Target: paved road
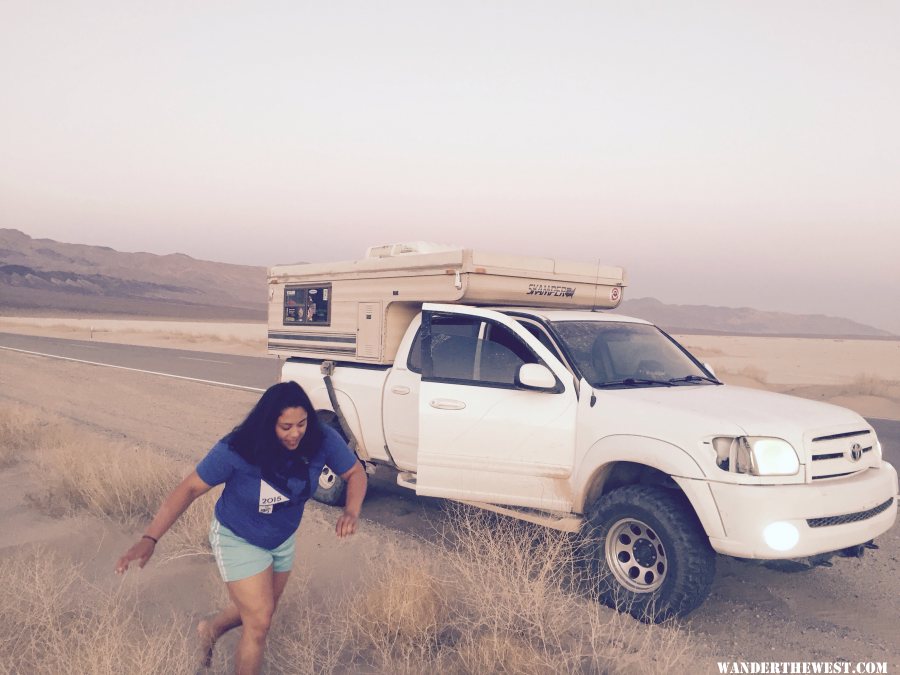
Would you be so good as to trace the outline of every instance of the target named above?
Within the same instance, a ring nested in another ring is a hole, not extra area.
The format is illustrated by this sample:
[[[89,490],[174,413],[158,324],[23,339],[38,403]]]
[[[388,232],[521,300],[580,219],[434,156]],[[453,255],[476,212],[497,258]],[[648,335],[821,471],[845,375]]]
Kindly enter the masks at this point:
[[[0,347],[4,347],[139,370],[169,374],[213,382],[224,383],[263,390],[279,380],[282,361],[275,357],[252,357],[165,348],[127,345],[111,343],[0,333]]]
[[[279,380],[282,361],[275,357],[252,357],[152,347],[146,347],[108,343],[0,333],[0,346],[88,361],[227,384],[263,390]],[[883,445],[885,459],[900,468],[900,421],[869,418]]]

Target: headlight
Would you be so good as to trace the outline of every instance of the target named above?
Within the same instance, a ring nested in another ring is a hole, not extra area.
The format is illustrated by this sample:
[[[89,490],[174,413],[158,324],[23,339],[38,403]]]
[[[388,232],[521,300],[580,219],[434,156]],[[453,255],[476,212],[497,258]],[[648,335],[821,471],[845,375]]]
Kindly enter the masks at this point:
[[[735,473],[746,473],[759,476],[788,476],[797,474],[800,466],[798,455],[792,446],[782,439],[763,437],[719,437],[712,439],[717,456],[717,465],[723,470]]]

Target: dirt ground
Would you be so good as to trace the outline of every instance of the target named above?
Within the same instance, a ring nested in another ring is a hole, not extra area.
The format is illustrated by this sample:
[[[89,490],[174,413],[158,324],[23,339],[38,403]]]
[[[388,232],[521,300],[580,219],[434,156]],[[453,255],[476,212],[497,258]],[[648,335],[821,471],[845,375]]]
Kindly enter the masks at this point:
[[[895,625],[900,612],[900,533],[896,527],[878,541],[881,548],[860,559],[835,559],[834,567],[790,574],[722,557],[718,559],[718,573],[710,599],[685,622],[690,631],[710,649],[696,657],[699,672],[714,672],[716,660],[885,661],[900,668],[900,639]],[[0,353],[0,404],[19,403],[38,408],[45,418],[87,427],[113,439],[125,439],[188,461],[195,461],[246,412],[256,397],[251,393],[9,352]],[[21,465],[0,472],[0,552],[36,540],[81,558],[104,584],[116,583],[111,572],[114,559],[134,534],[106,524],[99,533],[96,526],[79,519],[60,521],[38,514],[23,503],[30,484]],[[432,526],[425,521],[401,531],[367,518],[362,532],[349,544],[335,540],[331,528],[337,512],[312,502],[300,531],[300,558],[318,590],[338,587],[351,576],[360,557],[372,555],[386,538],[401,542],[426,534]],[[148,592],[163,585],[168,591],[153,595],[156,604],[172,607],[196,618],[210,612],[210,565],[187,560],[141,571]],[[396,508],[415,521],[417,514],[401,505]],[[159,577],[173,580],[161,585]]]

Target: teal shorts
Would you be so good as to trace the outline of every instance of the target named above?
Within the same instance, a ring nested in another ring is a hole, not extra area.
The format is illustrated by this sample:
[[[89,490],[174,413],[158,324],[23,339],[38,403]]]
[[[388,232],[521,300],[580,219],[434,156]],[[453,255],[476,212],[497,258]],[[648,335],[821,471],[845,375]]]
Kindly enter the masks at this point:
[[[271,566],[275,572],[287,572],[291,570],[295,553],[295,535],[293,534],[283,543],[275,549],[268,549],[255,546],[239,536],[222,524],[214,517],[210,526],[209,539],[222,579],[227,582],[236,581],[256,575]]]

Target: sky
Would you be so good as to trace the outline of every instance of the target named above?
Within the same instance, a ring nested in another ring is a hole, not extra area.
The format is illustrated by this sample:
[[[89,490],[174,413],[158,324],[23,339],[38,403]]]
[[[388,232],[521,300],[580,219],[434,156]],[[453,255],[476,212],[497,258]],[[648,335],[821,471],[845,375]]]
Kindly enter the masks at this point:
[[[412,1],[376,2],[166,2],[20,2],[0,0],[0,225],[54,240],[252,265],[356,259],[372,244],[424,240],[511,253],[603,262],[628,269],[627,297],[653,297],[676,304],[705,304],[843,316],[900,334],[900,2],[763,1],[747,2]]]

